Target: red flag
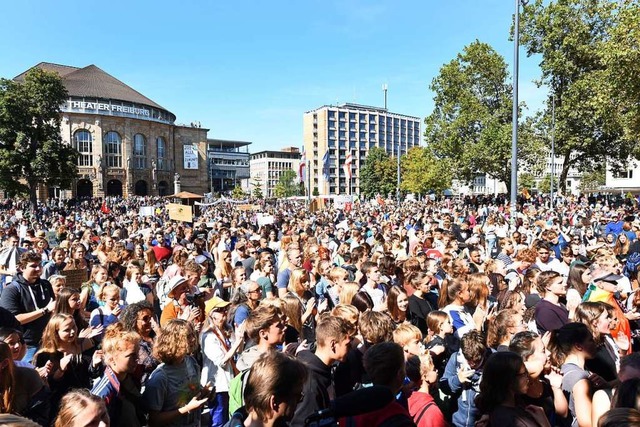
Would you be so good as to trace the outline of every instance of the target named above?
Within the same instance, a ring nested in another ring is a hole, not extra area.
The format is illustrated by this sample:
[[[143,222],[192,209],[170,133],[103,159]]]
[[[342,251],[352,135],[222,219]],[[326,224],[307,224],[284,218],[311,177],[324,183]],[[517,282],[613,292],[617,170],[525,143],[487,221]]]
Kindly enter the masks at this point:
[[[111,213],[111,210],[107,207],[106,202],[107,201],[103,201],[101,208],[101,212],[107,214]]]

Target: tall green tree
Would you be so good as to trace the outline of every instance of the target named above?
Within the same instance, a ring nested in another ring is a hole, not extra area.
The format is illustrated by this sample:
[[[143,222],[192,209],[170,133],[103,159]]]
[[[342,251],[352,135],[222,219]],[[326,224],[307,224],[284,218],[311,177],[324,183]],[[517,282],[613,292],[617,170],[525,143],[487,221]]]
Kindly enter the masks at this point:
[[[401,185],[401,189],[407,192],[424,195],[433,192],[440,195],[447,189],[451,187],[453,172],[448,160],[437,159],[428,147],[413,147],[408,151],[407,155],[401,158],[402,178]]]
[[[640,3],[636,0],[620,0],[614,3],[613,24],[610,33],[610,37],[604,41],[603,60],[607,70],[607,81],[614,88],[611,92],[614,97],[614,104],[620,112],[625,132],[625,138],[634,140],[640,133],[640,80],[637,76],[640,76]],[[640,143],[635,148],[634,156],[640,159]]]
[[[4,79],[0,79],[0,187],[12,192],[28,194],[32,207],[36,206],[38,185],[56,185],[66,189],[78,175],[77,162],[77,151],[62,141],[60,130],[61,112],[60,107],[67,98],[67,92],[59,76],[55,73],[45,71],[34,67],[27,73],[23,82]]]
[[[274,195],[279,198],[286,197],[298,196],[300,193],[300,188],[299,184],[295,182],[297,174],[292,170],[286,170],[288,171],[283,171],[279,178],[278,182],[274,188]]]
[[[365,164],[361,168],[359,173],[360,187],[360,194],[366,198],[371,198],[379,194],[385,197],[390,194],[395,194],[397,183],[397,160],[393,159],[383,148],[377,147],[373,147],[369,151],[365,160]]]
[[[616,90],[611,81],[611,73],[618,73],[607,64],[605,57],[612,31],[616,28],[616,2],[605,0],[559,0],[550,2],[545,0],[534,0],[523,8],[521,35],[521,40],[529,56],[535,55],[540,57],[541,78],[537,84],[547,86],[549,90],[547,106],[537,125],[543,135],[550,135],[552,97],[555,97],[555,153],[563,158],[563,166],[559,179],[562,192],[566,192],[566,179],[570,168],[589,171],[604,160],[615,167],[622,167],[636,147],[635,138],[631,138],[625,132],[623,113],[616,101]]]
[[[436,157],[449,160],[456,178],[470,183],[478,173],[486,173],[506,183],[510,189],[511,171],[512,88],[506,62],[490,45],[477,40],[464,48],[456,58],[442,67],[438,76],[433,79],[430,89],[434,92],[434,110],[425,120],[426,125],[425,138]],[[539,147],[530,129],[529,122],[520,123],[520,138],[518,148],[518,158],[520,162],[528,161],[536,156]]]

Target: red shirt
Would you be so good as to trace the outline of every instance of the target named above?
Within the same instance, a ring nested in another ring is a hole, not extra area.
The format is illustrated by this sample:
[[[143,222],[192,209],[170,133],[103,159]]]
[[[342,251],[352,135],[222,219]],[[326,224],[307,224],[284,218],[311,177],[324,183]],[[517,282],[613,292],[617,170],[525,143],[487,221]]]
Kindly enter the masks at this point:
[[[172,253],[171,249],[164,246],[157,245],[152,247],[152,251],[153,250],[155,255],[158,262],[160,262],[171,257]]]
[[[417,426],[418,427],[444,427],[448,426],[441,411],[435,402],[432,396],[426,393],[415,391],[408,397],[409,412]],[[432,402],[432,404],[424,411],[425,407]],[[418,422],[416,422],[419,415],[420,418]]]

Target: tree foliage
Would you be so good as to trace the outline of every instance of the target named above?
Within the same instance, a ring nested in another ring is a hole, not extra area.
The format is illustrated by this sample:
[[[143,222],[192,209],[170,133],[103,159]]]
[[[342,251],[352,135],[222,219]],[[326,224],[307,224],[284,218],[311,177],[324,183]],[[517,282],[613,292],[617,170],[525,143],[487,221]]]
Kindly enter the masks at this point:
[[[60,107],[67,97],[67,92],[59,76],[55,73],[45,71],[34,67],[27,73],[23,83],[5,79],[0,79],[0,187],[10,191],[29,195],[32,206],[36,205],[37,189],[39,184],[68,188],[77,176],[77,151],[67,144],[63,143],[60,132]]]
[[[428,147],[413,147],[408,151],[407,155],[401,158],[402,179],[401,184],[401,189],[407,192],[424,195],[433,192],[440,195],[447,189],[451,187],[453,173],[449,161],[437,159]]]
[[[295,171],[291,170],[286,170],[288,171],[283,171],[279,178],[278,182],[274,188],[274,195],[279,198],[296,196],[300,195],[300,185],[295,181],[297,177]]]
[[[262,180],[260,176],[255,176],[252,183],[253,190],[252,194],[254,198],[258,199],[262,199],[264,196],[262,190]]]
[[[566,193],[566,180],[569,169],[589,170],[605,160],[617,167],[622,167],[636,146],[635,139],[625,132],[625,115],[619,104],[611,75],[619,71],[611,66],[626,54],[621,51],[608,63],[606,53],[611,43],[612,32],[617,28],[619,17],[615,9],[631,2],[613,2],[606,0],[560,0],[552,2],[541,0],[534,0],[524,7],[522,16],[521,41],[529,55],[539,55],[542,59],[540,63],[541,78],[538,84],[549,87],[549,96],[546,110],[537,122],[542,134],[549,135],[552,98],[555,94],[555,152],[563,158],[563,166],[559,180],[562,191]],[[636,43],[635,47],[627,46],[627,50],[639,48]],[[637,16],[631,19],[637,21]]]
[[[238,200],[244,199],[247,195],[239,184],[238,186],[234,187],[231,193],[232,198]]]
[[[625,133],[625,139],[637,140],[637,135],[640,135],[640,79],[637,78],[640,74],[640,3],[636,0],[621,0],[614,3],[614,24],[611,29],[609,38],[604,42],[603,61],[607,70],[607,80],[613,88],[611,92],[614,97],[613,103],[619,110]],[[634,151],[634,156],[640,159],[640,144],[636,144]]]
[[[551,189],[551,174],[545,174],[543,178],[538,182],[537,187],[540,192],[544,194],[549,194]],[[557,179],[554,179],[554,187],[557,192]]]
[[[606,170],[604,165],[600,165],[600,166],[590,171],[586,171],[582,174],[579,186],[579,191],[587,193],[594,192],[598,192],[601,186],[604,186],[606,183]]]
[[[365,160],[365,164],[361,167],[359,175],[360,183],[360,194],[366,198],[371,198],[379,194],[384,197],[395,193],[397,184],[397,160],[391,157],[383,148],[377,147],[372,147],[369,151]]]
[[[534,175],[530,173],[526,172],[521,174],[520,174],[518,178],[518,187],[519,191],[523,191],[525,189],[530,190],[536,186],[536,183]]]
[[[432,82],[430,88],[435,94],[434,100],[435,106],[433,112],[425,119],[426,127],[425,136],[428,145],[437,157],[449,160],[457,178],[470,183],[478,173],[486,173],[506,183],[510,189],[511,172],[512,90],[505,60],[488,44],[476,41],[469,45],[453,60],[442,67],[439,74]],[[537,155],[539,147],[532,135],[528,121],[520,124],[520,135],[518,149],[518,160],[524,163]]]

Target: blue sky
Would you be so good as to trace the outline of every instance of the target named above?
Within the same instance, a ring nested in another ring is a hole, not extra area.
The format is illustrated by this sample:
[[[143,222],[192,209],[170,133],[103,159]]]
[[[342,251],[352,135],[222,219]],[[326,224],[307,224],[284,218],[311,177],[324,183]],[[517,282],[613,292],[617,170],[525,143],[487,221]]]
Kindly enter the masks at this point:
[[[511,65],[513,57],[513,43],[507,40],[515,2],[502,0],[385,1],[379,0],[217,1],[80,1],[20,0],[3,5],[3,24],[0,28],[0,77],[11,78],[41,61],[77,66],[96,65],[176,114],[178,123],[197,121],[210,130],[208,137],[252,141],[251,152],[302,145],[302,117],[304,112],[326,104],[349,102],[383,106],[382,83],[389,86],[388,105],[391,111],[423,118],[431,112],[433,103],[429,85],[443,64],[451,60],[468,44],[476,39],[491,44]],[[538,59],[526,57],[521,49],[520,97],[532,110],[541,107],[545,93],[531,82],[539,76]]]

